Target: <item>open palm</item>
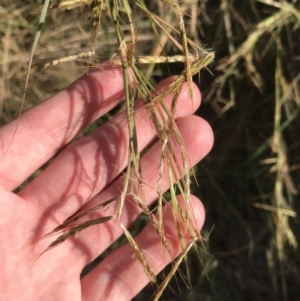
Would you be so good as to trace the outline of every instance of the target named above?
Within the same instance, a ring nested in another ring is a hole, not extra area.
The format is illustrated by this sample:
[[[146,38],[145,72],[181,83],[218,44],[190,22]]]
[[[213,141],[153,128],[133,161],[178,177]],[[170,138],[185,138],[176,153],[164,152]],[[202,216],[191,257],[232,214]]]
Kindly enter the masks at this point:
[[[121,113],[92,133],[66,146],[73,138],[89,124],[115,107],[123,98],[123,81],[121,69],[96,70],[81,78],[69,87],[27,111],[20,118],[17,131],[9,148],[17,123],[16,119],[0,129],[0,296],[0,300],[73,300],[131,300],[149,281],[130,246],[126,245],[110,254],[90,273],[80,280],[80,274],[84,266],[106,249],[123,233],[116,220],[97,226],[93,226],[36,259],[56,237],[37,240],[60,224],[71,215],[80,210],[85,210],[119,195],[122,188],[123,179],[120,175],[127,163],[128,143],[128,135],[126,113]],[[200,104],[200,92],[194,87],[195,96],[192,104],[185,85],[179,97],[176,117],[178,126],[184,141],[191,165],[194,165],[206,155],[212,147],[213,137],[210,127],[204,120],[191,114]],[[157,274],[171,259],[167,252],[163,252],[163,248],[153,226],[149,223],[136,239]],[[147,204],[154,202],[157,196],[155,191],[160,153],[160,144],[154,144],[142,159],[141,163],[144,179],[147,184],[145,191]],[[138,104],[139,110],[136,117],[139,147],[142,151],[155,137],[155,131],[149,119],[145,108]],[[180,247],[175,237],[176,230],[172,226],[172,217],[171,210],[165,209],[165,226],[174,254],[180,253]],[[127,202],[123,211],[122,222],[127,226],[133,223],[141,212],[134,204]],[[43,172],[17,194],[12,191],[21,185],[26,179],[54,156],[55,157]],[[204,220],[204,211],[200,202],[196,197],[192,197],[194,211],[200,229]],[[98,217],[114,214],[116,207],[112,205],[92,214]],[[169,78],[159,85],[168,85],[175,78]],[[168,189],[167,179],[163,188]]]

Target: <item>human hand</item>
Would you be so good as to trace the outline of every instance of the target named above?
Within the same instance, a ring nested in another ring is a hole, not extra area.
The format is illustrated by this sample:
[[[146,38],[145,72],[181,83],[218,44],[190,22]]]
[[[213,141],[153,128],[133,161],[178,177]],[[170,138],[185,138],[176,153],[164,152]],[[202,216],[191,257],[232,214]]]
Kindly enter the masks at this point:
[[[126,245],[110,254],[90,273],[82,279],[79,277],[83,267],[106,249],[122,234],[122,230],[116,220],[86,229],[74,238],[45,253],[36,261],[37,256],[42,253],[54,238],[37,239],[61,224],[66,218],[80,210],[85,210],[118,195],[122,187],[123,178],[120,174],[127,164],[128,138],[126,113],[120,114],[92,133],[65,147],[73,138],[89,124],[109,111],[123,99],[123,81],[121,69],[108,70],[96,70],[81,78],[69,87],[22,114],[18,124],[17,132],[13,138],[17,122],[14,120],[0,129],[0,272],[0,299],[12,301],[59,300],[131,300],[149,281],[144,271],[130,246]],[[176,112],[177,124],[185,143],[187,153],[192,167],[208,153],[212,146],[213,138],[211,128],[204,120],[191,114],[200,104],[200,94],[195,86],[193,104],[189,98],[188,88],[184,86],[178,100],[178,108]],[[138,236],[136,240],[154,269],[157,273],[172,260],[167,252],[162,252],[162,244],[152,225],[148,224]],[[160,144],[153,145],[141,160],[143,175],[146,183],[145,192],[147,205],[153,203],[156,197],[157,168],[160,156]],[[147,112],[141,105],[136,117],[139,147],[142,151],[155,137],[155,130],[148,118]],[[164,218],[165,228],[175,255],[180,253],[180,244],[174,239],[176,231],[172,225],[172,211],[167,207]],[[123,209],[122,222],[125,226],[130,226],[141,212],[138,207],[126,201]],[[56,154],[58,154],[45,170],[17,194],[11,192]],[[195,196],[191,200],[199,231],[204,221],[204,208]],[[113,214],[115,207],[111,206],[102,212],[103,216]],[[159,85],[161,87],[170,83],[175,78],[169,78]],[[178,197],[179,203],[183,206],[182,198]],[[13,136],[12,145],[6,151]],[[163,189],[168,189],[166,180]],[[92,213],[99,217],[100,213]]]

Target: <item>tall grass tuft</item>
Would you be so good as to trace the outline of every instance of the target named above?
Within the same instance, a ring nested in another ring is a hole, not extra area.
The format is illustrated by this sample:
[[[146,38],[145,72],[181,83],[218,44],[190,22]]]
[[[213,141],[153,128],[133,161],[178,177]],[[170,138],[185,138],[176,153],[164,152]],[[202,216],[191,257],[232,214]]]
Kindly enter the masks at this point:
[[[300,158],[299,154],[300,68],[300,5],[299,1],[273,0],[254,0],[182,1],[168,0],[154,1],[98,0],[50,1],[48,6],[37,1],[26,5],[22,2],[4,0],[0,7],[1,58],[0,85],[1,125],[18,116],[21,107],[27,108],[67,85],[89,69],[106,61],[113,65],[121,65],[124,73],[125,100],[131,139],[126,181],[120,197],[111,201],[119,203],[116,214],[101,220],[80,224],[81,216],[72,217],[54,231],[62,231],[62,235],[48,247],[54,247],[84,228],[121,216],[126,195],[130,194],[157,229],[165,248],[169,249],[162,226],[162,206],[166,197],[162,192],[158,193],[157,219],[143,201],[143,179],[140,173],[133,105],[137,97],[142,98],[152,120],[162,147],[161,167],[166,159],[171,187],[169,194],[173,207],[177,209],[175,193],[180,192],[188,205],[190,192],[199,195],[206,206],[207,218],[203,233],[206,249],[198,254],[191,252],[188,261],[185,254],[202,238],[191,226],[192,211],[174,213],[175,219],[183,218],[189,226],[188,230],[192,240],[186,245],[182,239],[182,233],[177,233],[182,242],[182,253],[166,271],[157,291],[156,298],[165,290],[165,298],[174,298],[174,290],[183,300],[296,300],[300,283],[299,228]],[[185,82],[189,84],[203,67],[213,71],[201,76],[200,86],[203,93],[203,104],[198,113],[208,119],[215,131],[215,147],[210,155],[193,170],[200,187],[191,184],[188,162],[181,139],[173,119],[173,111],[164,106],[165,95],[174,94],[173,107],[176,107],[176,96]],[[128,241],[132,246],[150,280],[155,281],[151,266],[134,240],[134,235],[120,224]],[[193,290],[192,294],[181,287],[179,278],[173,277],[181,262],[187,263]],[[176,81],[164,90],[154,92],[153,85],[173,70],[177,70],[178,63],[182,72]],[[172,146],[169,142],[170,135],[182,151],[183,163],[179,163],[172,155]],[[147,287],[135,300],[150,299]],[[132,74],[137,85],[134,92],[128,74]],[[26,76],[28,80],[26,97],[22,99]],[[74,221],[79,222],[79,228],[71,227]],[[42,31],[37,30],[39,23],[43,23]],[[97,121],[90,130],[104,121]],[[32,57],[32,64],[28,70],[28,63]],[[179,173],[184,175],[177,183]],[[36,39],[36,47],[31,47]]]

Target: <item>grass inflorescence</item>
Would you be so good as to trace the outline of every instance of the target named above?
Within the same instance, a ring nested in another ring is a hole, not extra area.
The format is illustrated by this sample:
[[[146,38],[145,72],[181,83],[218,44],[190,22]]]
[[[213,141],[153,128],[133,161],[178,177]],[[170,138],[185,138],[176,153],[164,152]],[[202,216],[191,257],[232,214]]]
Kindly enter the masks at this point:
[[[149,218],[161,239],[162,244],[169,254],[175,260],[163,226],[163,206],[166,202],[161,183],[166,167],[170,188],[170,195],[175,225],[184,257],[192,245],[185,240],[188,234],[194,245],[198,241],[202,242],[201,235],[195,227],[193,209],[190,204],[190,168],[189,159],[185,152],[184,144],[174,118],[176,107],[177,99],[183,85],[187,82],[191,101],[193,97],[192,86],[192,77],[213,62],[214,54],[205,50],[188,38],[185,20],[189,17],[178,2],[171,0],[162,0],[152,4],[157,12],[165,12],[178,21],[178,26],[167,21],[161,16],[152,12],[143,0],[128,1],[104,0],[95,0],[90,3],[82,2],[82,6],[89,3],[91,12],[91,24],[90,51],[73,54],[52,60],[42,64],[32,65],[34,60],[47,18],[53,9],[61,10],[66,8],[62,0],[57,6],[47,0],[43,5],[39,14],[38,25],[30,51],[20,112],[26,102],[27,93],[30,83],[31,74],[76,59],[86,59],[86,73],[95,65],[95,57],[97,53],[99,30],[104,23],[106,28],[113,29],[110,35],[115,41],[115,50],[108,58],[111,66],[122,66],[124,82],[125,105],[127,113],[129,138],[128,165],[125,172],[124,184],[119,196],[113,200],[118,205],[114,215],[81,222],[81,218],[87,216],[105,205],[99,205],[77,216],[68,219],[46,236],[60,234],[48,247],[45,252],[50,250],[89,227],[107,222],[113,219],[117,219],[125,235],[151,282],[156,283],[156,275],[144,254],[132,235],[121,222],[125,202],[130,198]],[[158,198],[157,207],[154,212],[147,206],[144,194],[144,180],[141,172],[140,161],[141,155],[138,149],[137,132],[135,118],[134,104],[137,99],[142,99],[162,146],[162,152],[158,170],[157,194]],[[155,64],[169,64],[181,62],[184,67],[182,73],[174,82],[164,89],[155,90],[149,77],[140,66],[146,63],[154,68]],[[136,54],[135,50],[139,45],[138,26],[141,21],[147,24],[147,31],[156,39],[160,50],[155,55],[147,54]],[[176,54],[167,56],[164,54],[166,46],[159,42],[161,36],[165,37],[165,44],[171,44]],[[164,284],[158,289],[155,299],[159,297],[173,275],[176,268],[171,273],[165,277]],[[179,191],[183,195],[186,209],[182,211],[178,205],[176,195]],[[71,10],[78,6],[79,2],[68,1],[68,9]],[[173,98],[170,110],[165,103],[165,99],[171,95]],[[179,146],[181,159],[179,160],[174,149],[174,144]],[[182,220],[185,225],[184,233],[181,224]],[[131,75],[136,84],[132,85]],[[182,262],[182,257],[178,258],[177,262]]]

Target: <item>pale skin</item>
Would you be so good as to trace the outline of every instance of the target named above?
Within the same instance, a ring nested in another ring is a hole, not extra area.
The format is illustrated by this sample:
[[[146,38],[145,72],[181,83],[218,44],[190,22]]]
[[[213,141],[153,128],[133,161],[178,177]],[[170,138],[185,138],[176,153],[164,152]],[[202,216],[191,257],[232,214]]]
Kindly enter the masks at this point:
[[[69,87],[22,114],[15,136],[16,119],[0,128],[0,300],[29,300],[88,300],[130,300],[150,281],[130,247],[126,245],[110,254],[89,274],[81,280],[79,276],[84,266],[90,262],[113,243],[123,233],[116,219],[105,224],[88,228],[73,238],[50,250],[37,258],[57,236],[37,240],[50,231],[76,212],[85,210],[118,195],[122,187],[123,179],[121,173],[127,163],[128,141],[127,121],[124,114],[119,115],[92,133],[65,147],[75,136],[89,124],[116,106],[123,98],[123,82],[121,68],[94,71],[78,80]],[[191,114],[200,106],[201,98],[199,90],[194,86],[194,100],[189,99],[188,88],[185,84],[179,97],[176,116],[177,124],[183,138],[191,166],[200,161],[211,149],[213,142],[212,130],[206,121]],[[143,230],[136,239],[156,274],[172,260],[163,247],[153,227],[150,223]],[[157,195],[155,191],[160,150],[160,144],[155,144],[148,151],[141,161],[143,176],[147,184],[145,188],[146,201],[148,205],[154,202]],[[140,103],[136,115],[139,146],[141,151],[155,138],[155,131],[148,118],[145,110]],[[166,208],[164,219],[169,242],[175,255],[180,253],[179,244],[175,237],[175,229],[170,208]],[[131,225],[141,212],[133,202],[127,201],[123,209],[122,222],[125,226]],[[202,204],[196,197],[192,196],[192,204],[196,224],[200,231],[204,221],[204,210]],[[18,187],[34,172],[55,155],[48,167],[17,194],[12,191]],[[112,215],[116,208],[116,204],[92,214],[89,218]],[[175,78],[167,78],[159,87],[165,86]],[[168,188],[166,179],[163,186],[164,191]],[[182,198],[178,197],[179,203],[183,206]],[[165,101],[170,103],[171,98]]]

